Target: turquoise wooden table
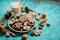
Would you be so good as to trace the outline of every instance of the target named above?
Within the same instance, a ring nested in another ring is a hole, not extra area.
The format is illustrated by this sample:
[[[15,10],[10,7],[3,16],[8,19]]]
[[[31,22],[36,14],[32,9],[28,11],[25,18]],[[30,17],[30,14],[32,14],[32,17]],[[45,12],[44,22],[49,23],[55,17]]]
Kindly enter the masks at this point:
[[[30,36],[30,32],[26,33],[28,34],[28,39],[26,40],[60,40],[60,3],[49,1],[45,2],[47,1],[43,2],[44,1],[39,2],[35,2],[31,0],[26,0],[28,1],[24,0],[23,1],[23,5],[26,6],[27,6],[34,10],[38,13],[42,13],[40,14],[45,13],[46,14],[48,19],[47,22],[48,23],[52,24],[50,25],[52,26],[48,27],[45,25],[42,29],[42,34],[41,35],[36,37],[37,36],[32,36],[34,37]],[[10,4],[12,2],[19,1],[21,0],[0,0],[0,20],[4,17],[4,13],[5,15],[7,11],[11,9]],[[0,40],[21,40],[21,34],[17,34],[17,35],[18,36],[14,37],[11,36],[7,38],[5,35],[1,35],[0,33]],[[36,26],[38,30],[39,25],[39,21],[36,21]],[[7,26],[8,26],[8,21],[7,19],[4,25]]]

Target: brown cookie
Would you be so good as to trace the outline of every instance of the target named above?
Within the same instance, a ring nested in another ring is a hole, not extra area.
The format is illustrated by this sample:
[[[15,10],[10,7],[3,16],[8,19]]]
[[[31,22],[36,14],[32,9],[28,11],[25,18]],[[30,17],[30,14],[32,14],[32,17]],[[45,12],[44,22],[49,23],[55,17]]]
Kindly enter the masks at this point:
[[[36,18],[36,20],[39,20],[41,18],[40,15],[37,15]]]
[[[46,22],[46,19],[42,18],[40,22],[41,23]]]
[[[40,30],[34,30],[34,35],[36,35],[36,36],[40,34]]]
[[[45,22],[41,23],[40,22],[40,26],[44,26]]]
[[[6,32],[6,37],[10,37],[10,32]]]

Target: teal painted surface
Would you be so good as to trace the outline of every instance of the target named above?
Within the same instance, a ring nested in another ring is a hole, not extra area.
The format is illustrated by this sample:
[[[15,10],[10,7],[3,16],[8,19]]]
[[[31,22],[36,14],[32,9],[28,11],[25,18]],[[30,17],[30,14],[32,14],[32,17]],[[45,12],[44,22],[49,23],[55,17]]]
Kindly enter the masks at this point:
[[[30,36],[30,32],[26,33],[28,34],[28,40],[60,40],[60,4],[55,2],[50,2],[52,1],[48,2],[50,1],[46,2],[44,2],[42,1],[38,3],[28,0],[27,1],[25,0],[23,2],[24,7],[25,6],[27,6],[34,10],[38,13],[38,12],[42,14],[43,13],[47,14],[47,19],[48,17],[47,23],[50,23],[51,25],[52,26],[48,27],[46,25],[43,27],[41,36],[36,36],[38,37],[33,36],[33,37]],[[10,4],[10,3],[16,1],[20,1],[18,0],[0,0],[0,19],[2,19],[3,18],[5,13],[9,10],[11,9]],[[6,38],[8,37],[5,37],[5,35],[1,35],[0,33],[0,40],[21,40],[21,34],[17,34],[17,36],[15,37],[9,36],[11,37]],[[38,30],[39,25],[39,21],[36,21],[36,26]],[[9,25],[8,24],[8,19],[5,23],[5,26]]]

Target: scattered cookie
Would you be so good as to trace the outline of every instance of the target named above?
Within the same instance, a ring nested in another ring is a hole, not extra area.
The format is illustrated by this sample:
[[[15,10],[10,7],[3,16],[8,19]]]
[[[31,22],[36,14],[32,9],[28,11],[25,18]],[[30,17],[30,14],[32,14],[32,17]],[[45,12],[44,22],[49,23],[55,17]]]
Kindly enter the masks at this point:
[[[42,18],[40,22],[40,26],[44,26],[45,23],[47,19],[43,18]]]
[[[42,26],[43,27],[45,23],[45,22],[41,23],[40,22],[40,26]]]
[[[40,22],[41,23],[46,22],[46,19],[42,18]]]
[[[36,20],[40,20],[40,15],[36,15]]]
[[[10,37],[10,32],[6,32],[6,37]]]
[[[40,34],[40,30],[34,30],[34,35],[37,36]]]
[[[16,36],[16,34],[12,32],[9,33],[14,37]]]
[[[27,34],[23,34],[22,36],[22,40],[27,40],[28,36]]]
[[[33,33],[32,31],[30,35],[33,36],[40,36],[40,35],[42,32],[42,30],[34,30]]]

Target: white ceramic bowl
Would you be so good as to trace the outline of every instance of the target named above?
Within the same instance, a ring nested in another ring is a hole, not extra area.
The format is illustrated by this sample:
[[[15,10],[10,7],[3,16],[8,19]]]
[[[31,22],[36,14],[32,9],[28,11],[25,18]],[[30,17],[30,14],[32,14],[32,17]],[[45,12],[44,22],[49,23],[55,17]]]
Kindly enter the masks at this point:
[[[9,24],[10,19],[14,16],[11,16],[8,21],[8,25],[10,29],[16,32],[23,33],[28,32],[34,28],[35,26],[35,25],[30,29],[27,31],[18,31],[13,29]],[[35,19],[34,20],[35,22]]]

